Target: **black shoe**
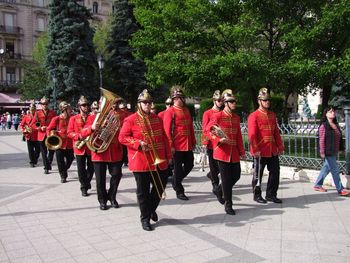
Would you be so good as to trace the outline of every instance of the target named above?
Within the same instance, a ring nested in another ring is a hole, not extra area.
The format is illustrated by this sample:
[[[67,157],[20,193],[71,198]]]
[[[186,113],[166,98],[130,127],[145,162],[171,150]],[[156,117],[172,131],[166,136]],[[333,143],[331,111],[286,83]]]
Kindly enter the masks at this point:
[[[151,215],[151,219],[155,222],[159,221],[158,220],[158,216],[156,212],[154,211]]]
[[[85,191],[81,191],[83,192],[81,193],[83,197],[85,197],[89,196],[89,195],[86,190]]]
[[[149,221],[150,220],[145,220],[141,221],[141,222],[143,230],[148,231],[152,231],[153,229]]]
[[[89,184],[87,188],[87,189],[91,189],[91,184]]]
[[[105,204],[100,204],[100,208],[99,206],[100,210],[108,210],[108,206]]]
[[[112,207],[115,208],[119,208],[119,205],[117,201],[115,200],[111,200],[110,202]]]
[[[233,215],[235,215],[235,212],[232,207],[232,202],[226,202],[225,205],[225,210],[226,214]]]
[[[52,168],[51,163],[48,168],[48,170],[52,170]]]
[[[254,201],[256,201],[258,203],[264,204],[268,202],[263,198],[261,197],[263,196],[256,196],[258,197],[254,197]]]
[[[61,183],[66,183],[67,182],[66,178],[61,178]]]
[[[224,197],[223,199],[222,194],[219,188],[218,187],[220,186],[216,187],[217,188],[213,189],[213,193],[216,195],[217,199],[218,200],[220,204],[224,204],[225,202]]]
[[[266,201],[277,203],[282,203],[282,200],[276,197],[267,197],[266,195]]]
[[[30,163],[30,165],[33,169],[35,166],[35,164],[34,163]]]
[[[189,200],[189,198],[183,193],[179,193],[181,194],[177,194],[177,198],[181,200]]]
[[[44,174],[49,174],[49,172],[46,168],[44,171]]]

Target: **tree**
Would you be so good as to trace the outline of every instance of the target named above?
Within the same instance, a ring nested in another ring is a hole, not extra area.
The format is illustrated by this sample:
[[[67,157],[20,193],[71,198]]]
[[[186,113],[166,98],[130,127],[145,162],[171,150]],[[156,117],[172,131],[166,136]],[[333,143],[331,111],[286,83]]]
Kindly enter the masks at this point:
[[[259,88],[266,86],[276,93],[282,92],[285,96],[285,107],[289,95],[294,92],[305,90],[311,73],[313,69],[312,64],[307,58],[299,59],[292,55],[291,48],[288,42],[288,34],[301,24],[306,22],[304,18],[309,8],[308,2],[303,1],[283,2],[275,0],[263,1],[254,0],[250,1],[230,0],[213,1],[197,0],[187,0],[175,1],[165,0],[151,1],[134,0],[136,8],[135,15],[142,27],[140,31],[136,32],[131,44],[137,49],[137,55],[146,61],[148,71],[146,75],[150,85],[155,87],[164,84],[183,84],[190,94],[205,95],[211,94],[216,89],[233,88],[245,102],[250,99],[257,107],[256,95]]]
[[[49,6],[50,10],[49,35],[48,51],[47,56],[46,63],[49,73],[49,77],[52,81],[48,88],[52,96],[56,96],[53,91],[56,90],[57,100],[66,100],[69,102],[77,102],[78,98],[83,95],[90,99],[95,99],[99,96],[97,80],[97,61],[93,43],[93,31],[90,26],[88,21],[91,17],[90,12],[83,6],[79,4],[74,0],[52,0]]]
[[[107,86],[121,96],[131,102],[135,102],[139,93],[145,88],[147,87],[145,76],[146,67],[142,60],[135,58],[133,53],[134,49],[129,45],[129,41],[132,39],[134,34],[139,28],[133,15],[133,5],[126,0],[121,0],[114,3],[115,7],[115,10],[112,21],[111,28],[107,42],[108,59],[106,63],[105,71],[107,76]]]
[[[21,95],[21,99],[26,100],[37,100],[43,96],[48,95],[47,92],[46,87],[49,83],[48,78],[48,72],[44,64],[47,52],[48,35],[47,32],[43,32],[34,45],[32,55],[34,61],[28,61],[22,64],[24,69],[25,73],[23,81],[19,86],[19,92]]]

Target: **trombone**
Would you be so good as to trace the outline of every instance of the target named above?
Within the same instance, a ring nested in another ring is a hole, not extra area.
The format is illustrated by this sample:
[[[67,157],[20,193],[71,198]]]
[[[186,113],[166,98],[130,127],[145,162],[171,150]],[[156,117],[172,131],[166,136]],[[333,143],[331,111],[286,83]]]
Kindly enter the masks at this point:
[[[166,195],[165,188],[162,182],[161,177],[158,171],[157,166],[161,163],[165,162],[166,160],[160,158],[156,149],[155,143],[154,142],[152,138],[151,129],[147,122],[146,117],[143,112],[141,108],[139,108],[139,112],[141,116],[142,120],[143,128],[144,126],[143,132],[145,139],[149,138],[149,143],[151,147],[149,151],[144,150],[141,146],[141,148],[145,156],[149,171],[153,180],[155,189],[156,189],[158,196],[161,200],[165,200],[166,199]],[[154,175],[153,172],[151,168],[151,164],[147,157],[147,153],[148,151],[150,155],[153,161],[153,163],[152,164],[156,166],[155,173]],[[157,176],[157,177],[159,181],[162,193],[161,195],[160,190],[158,187],[155,176]],[[146,141],[148,144],[147,140]]]

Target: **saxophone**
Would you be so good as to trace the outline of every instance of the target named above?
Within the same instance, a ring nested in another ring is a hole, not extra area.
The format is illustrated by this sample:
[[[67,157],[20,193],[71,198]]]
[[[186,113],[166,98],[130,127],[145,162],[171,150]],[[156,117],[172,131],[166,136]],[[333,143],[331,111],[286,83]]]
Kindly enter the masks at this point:
[[[121,100],[120,96],[100,87],[101,93],[101,100],[100,112],[95,116],[94,124],[99,124],[97,129],[87,138],[86,144],[88,148],[92,151],[96,153],[101,153],[107,150],[115,135],[119,129],[121,125],[120,116],[112,110],[113,103],[117,100]]]

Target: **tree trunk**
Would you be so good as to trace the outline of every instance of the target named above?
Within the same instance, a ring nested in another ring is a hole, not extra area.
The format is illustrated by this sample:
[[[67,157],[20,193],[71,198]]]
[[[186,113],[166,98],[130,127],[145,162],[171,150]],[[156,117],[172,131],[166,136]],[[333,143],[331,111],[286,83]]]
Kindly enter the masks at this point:
[[[330,99],[332,84],[326,83],[328,84],[323,85],[322,90],[322,113],[323,111],[328,105],[328,103]]]

